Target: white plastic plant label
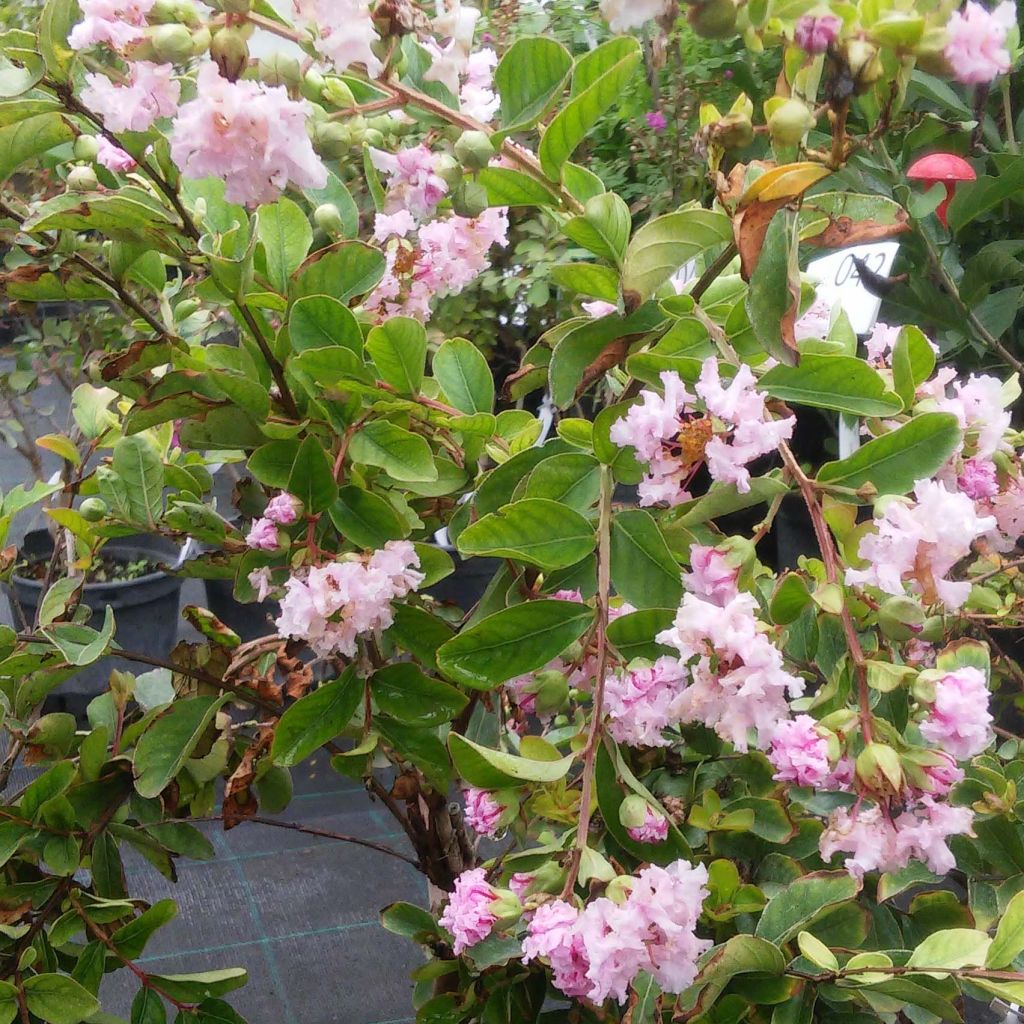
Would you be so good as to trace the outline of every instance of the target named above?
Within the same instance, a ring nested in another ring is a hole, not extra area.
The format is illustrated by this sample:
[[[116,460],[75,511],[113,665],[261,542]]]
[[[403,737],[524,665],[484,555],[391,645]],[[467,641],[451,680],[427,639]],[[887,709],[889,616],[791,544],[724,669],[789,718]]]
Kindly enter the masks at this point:
[[[812,261],[808,266],[807,273],[816,286],[817,299],[833,307],[838,303],[845,312],[854,331],[859,335],[869,334],[878,318],[881,300],[865,288],[854,260],[859,259],[873,274],[889,276],[899,246],[898,242],[886,241],[849,247]]]

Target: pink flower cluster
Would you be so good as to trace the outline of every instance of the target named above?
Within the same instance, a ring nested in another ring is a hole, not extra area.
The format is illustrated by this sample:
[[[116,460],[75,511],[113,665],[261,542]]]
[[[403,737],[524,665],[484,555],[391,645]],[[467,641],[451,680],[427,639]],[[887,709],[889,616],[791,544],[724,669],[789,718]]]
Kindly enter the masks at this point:
[[[667,818],[648,805],[645,810],[645,817],[641,825],[627,828],[630,837],[636,842],[650,844],[663,842],[668,838],[669,823]]]
[[[842,27],[842,21],[839,17],[830,14],[817,16],[810,14],[802,15],[797,21],[794,30],[794,40],[797,46],[810,54],[820,54],[825,52],[836,39]]]
[[[226,199],[251,206],[275,200],[289,182],[300,188],[323,188],[327,181],[327,172],[314,150],[305,125],[311,106],[305,101],[292,100],[284,86],[271,86],[243,79],[233,83],[220,76],[215,63],[207,62],[199,68],[197,97],[181,106],[172,126],[171,154],[185,178],[221,177],[226,183]]]
[[[497,54],[491,48],[485,48],[471,54],[467,59],[463,74],[463,79],[459,94],[459,104],[463,113],[480,122],[489,123],[497,111],[500,102],[493,88],[493,74],[498,62]]]
[[[314,48],[341,73],[354,64],[363,64],[370,78],[378,77],[384,66],[371,47],[380,40],[373,23],[369,4],[364,0],[294,0],[297,20],[315,33]]]
[[[276,624],[280,634],[306,640],[319,657],[334,654],[352,656],[356,651],[356,638],[363,633],[388,627],[393,620],[391,601],[403,597],[422,583],[424,576],[418,571],[419,559],[413,545],[407,541],[391,541],[368,557],[349,558],[320,566],[313,566],[292,576],[285,584],[285,592]]]
[[[841,808],[834,811],[819,841],[821,857],[828,862],[838,852],[850,854],[843,863],[852,876],[860,878],[868,871],[895,871],[905,867],[913,859],[922,860],[935,873],[944,874],[955,866],[955,860],[947,844],[951,836],[972,834],[973,812],[968,808],[941,803],[926,795],[917,803],[893,818],[879,806],[861,806],[851,811]]]
[[[931,603],[942,600],[951,609],[960,608],[970,592],[970,582],[955,582],[946,578],[955,565],[969,553],[974,540],[996,527],[996,519],[991,516],[979,516],[974,503],[967,495],[947,490],[943,484],[933,480],[921,480],[914,487],[915,503],[894,499],[887,504],[883,515],[875,518],[875,532],[867,534],[860,542],[858,554],[870,564],[864,569],[847,568],[846,583],[853,585],[873,585],[887,593],[902,595],[905,583]]]
[[[730,564],[727,554],[714,547],[703,545],[692,545],[690,549],[691,573],[682,573],[682,580],[687,589],[701,598],[720,606],[725,604],[737,591],[737,582],[739,575],[739,568]]]
[[[505,810],[504,806],[497,801],[489,791],[467,786],[463,793],[465,804],[465,820],[477,834],[487,836],[492,836],[496,834],[499,821]]]
[[[720,605],[687,592],[672,627],[656,635],[657,641],[676,648],[683,663],[690,663],[691,684],[677,696],[671,707],[671,715],[678,721],[701,721],[742,752],[748,749],[750,730],[756,730],[758,747],[765,748],[781,722],[789,717],[788,693],[792,699],[801,695],[806,683],[786,670],[781,653],[762,630],[756,618],[757,600],[749,593],[735,593]]]
[[[1011,425],[1011,414],[1004,406],[1002,381],[990,375],[972,375],[964,381],[952,379],[955,372],[952,367],[945,367],[921,388],[922,395],[931,396],[935,409],[955,414],[961,427],[968,435],[967,441],[974,456],[984,458],[992,456],[996,451],[1010,449],[1004,435]],[[951,383],[951,395],[945,389]]]
[[[406,231],[396,230],[395,234],[404,235],[419,220],[429,217],[447,192],[448,184],[436,173],[440,158],[425,145],[421,144],[402,149],[394,154],[370,147],[370,156],[374,167],[386,175],[387,199],[385,213],[407,212],[412,218]]]
[[[173,78],[174,69],[171,64],[157,64],[146,61],[137,61],[130,65],[128,85],[115,84],[103,74],[92,73],[85,75],[86,85],[81,94],[82,103],[100,115],[106,128],[113,132],[141,132],[149,128],[157,118],[174,116],[180,95],[180,83]]]
[[[492,905],[499,895],[486,881],[486,871],[482,868],[476,868],[462,873],[455,881],[455,886],[448,903],[438,922],[454,936],[454,951],[457,956],[488,936],[498,919]]]
[[[706,893],[707,868],[680,860],[666,867],[650,866],[639,872],[625,901],[618,903],[604,896],[591,902],[581,911],[560,899],[540,906],[530,922],[523,946],[524,962],[544,957],[552,968],[554,985],[571,998],[586,998],[598,1004],[610,997],[624,1003],[630,984],[642,970],[652,975],[666,992],[679,993],[691,984],[696,975],[696,960],[712,943],[696,937],[695,930]]]
[[[382,318],[405,314],[426,322],[431,316],[431,300],[435,297],[459,293],[489,266],[488,253],[493,244],[507,245],[508,216],[504,208],[492,207],[473,219],[456,215],[435,219],[419,226],[415,239],[410,235],[415,225],[400,213],[391,216],[389,230],[400,218],[399,238],[390,238],[385,249],[386,269],[383,279],[366,301],[366,308],[377,311]]]
[[[104,43],[116,50],[121,50],[130,44],[142,40],[146,17],[156,0],[78,0],[84,19],[74,26],[68,38],[69,45],[77,51],[96,44]]]
[[[112,172],[125,172],[134,169],[137,165],[135,159],[128,153],[122,149],[110,143],[105,136],[99,136],[98,141],[97,162]]]
[[[958,760],[966,760],[978,754],[988,746],[993,737],[991,725],[993,719],[989,709],[990,692],[984,673],[976,668],[968,666],[947,673],[934,681],[935,698],[927,718],[919,728],[924,738],[947,752]]]
[[[675,702],[684,688],[687,675],[684,665],[675,657],[661,657],[652,665],[638,665],[608,674],[605,681],[604,702],[609,719],[608,730],[615,741],[635,746],[667,746],[671,742],[662,735],[664,729],[678,721],[674,713]]]
[[[277,527],[281,525],[292,525],[297,519],[299,502],[289,493],[281,493],[270,500],[264,510],[264,515],[254,521],[246,540],[248,547],[260,550],[276,550],[280,545]]]
[[[990,11],[974,0],[968,0],[962,10],[953,13],[947,25],[947,41],[944,53],[957,79],[966,84],[988,83],[996,77],[1009,71],[1011,62],[1006,43],[1007,34],[1016,24],[1016,8],[1012,0],[1006,0]]]
[[[766,415],[764,396],[756,388],[751,368],[742,364],[729,384],[722,384],[717,358],[709,357],[704,363],[693,396],[676,373],[667,370],[661,374],[665,397],[644,389],[640,403],[632,406],[611,428],[610,437],[617,445],[634,447],[639,458],[647,462],[650,470],[640,485],[640,505],[652,505],[663,500],[672,506],[691,499],[686,487],[698,463],[705,460],[712,480],[734,485],[742,494],[751,490],[748,463],[774,450],[792,434],[796,417],[774,420]],[[700,419],[696,406],[697,396],[701,399],[710,419]]]
[[[832,772],[828,754],[828,742],[818,729],[816,721],[805,713],[792,719],[780,722],[772,738],[768,758],[776,770],[773,778],[777,781],[792,782],[800,786],[819,787],[826,783]]]

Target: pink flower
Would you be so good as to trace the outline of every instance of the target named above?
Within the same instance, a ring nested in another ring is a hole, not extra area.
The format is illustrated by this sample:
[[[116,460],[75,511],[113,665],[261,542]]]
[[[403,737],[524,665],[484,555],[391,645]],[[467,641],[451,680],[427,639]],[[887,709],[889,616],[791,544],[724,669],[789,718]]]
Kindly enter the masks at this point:
[[[601,14],[608,22],[610,30],[614,33],[622,33],[642,26],[647,22],[664,15],[670,8],[669,0],[601,0],[600,5]]]
[[[647,126],[657,134],[661,134],[667,127],[667,119],[664,113],[658,109],[654,111],[650,111],[645,114],[645,119]]]
[[[469,54],[464,69],[464,80],[459,93],[459,102],[461,111],[468,116],[486,124],[492,120],[501,102],[493,90],[493,73],[498,61],[496,52],[488,47]]]
[[[1008,72],[1011,64],[1010,55],[1005,45],[1008,33],[1016,24],[1016,9],[1011,0],[1005,0],[991,12],[973,0],[968,0],[963,9],[953,13],[947,25],[947,43],[944,51],[957,79],[966,84],[988,83],[997,76]]]
[[[1008,540],[1008,546],[1012,547],[1024,533],[1024,485],[1019,478],[1014,478],[1009,483],[1005,490],[991,501],[990,509],[996,520],[999,531]]]
[[[603,300],[594,300],[581,303],[582,309],[592,318],[596,319],[616,313],[618,307],[613,303]]]
[[[935,698],[928,717],[921,725],[920,730],[925,739],[946,751],[958,760],[966,760],[980,753],[991,742],[993,735],[991,728],[992,716],[989,710],[990,693],[985,675],[979,669],[967,666],[945,674],[934,682]]]
[[[488,936],[498,918],[491,906],[499,894],[486,882],[486,873],[483,867],[465,871],[457,878],[447,906],[438,922],[454,936],[454,951],[457,956]]]
[[[815,299],[811,305],[797,321],[794,326],[795,339],[799,341],[810,338],[825,339],[830,331],[831,321],[831,306],[822,299]]]
[[[767,747],[780,721],[790,717],[786,696],[799,697],[805,688],[804,680],[785,671],[781,652],[761,630],[755,615],[757,603],[751,594],[738,593],[721,607],[687,592],[672,627],[657,634],[657,641],[676,648],[683,663],[690,663],[691,683],[674,700],[668,714],[677,721],[698,721],[713,729],[742,752],[748,749],[750,730],[756,730],[758,746]]]
[[[800,786],[821,787],[832,771],[828,756],[828,743],[818,730],[816,720],[805,714],[780,723],[772,739],[768,757],[776,771],[773,777],[776,781],[793,782]]]
[[[291,525],[297,521],[298,500],[284,491],[270,500],[264,510],[264,517],[279,525]]]
[[[964,772],[958,766],[952,757],[948,755],[941,755],[943,760],[940,764],[924,766],[923,770],[928,780],[928,793],[934,796],[946,796],[953,787],[963,780]]]
[[[431,215],[448,190],[447,183],[435,173],[439,158],[424,143],[397,151],[393,154],[374,148],[369,150],[373,167],[387,175],[387,214],[406,209],[414,218],[421,220]]]
[[[335,71],[342,73],[352,64],[363,64],[370,78],[378,77],[384,66],[371,47],[380,40],[371,18],[370,5],[364,0],[295,0],[297,20],[315,34],[314,48],[333,65]]]
[[[540,905],[527,926],[528,933],[523,943],[524,964],[538,958],[546,958],[552,969],[554,986],[571,998],[586,997],[592,988],[587,973],[589,966],[582,935],[576,929],[580,912],[568,902],[557,899]]]
[[[645,819],[641,825],[627,829],[629,835],[634,841],[647,844],[664,842],[668,838],[669,823],[667,817],[656,812],[649,804],[645,810]]]
[[[73,27],[68,39],[69,45],[77,51],[98,43],[105,43],[118,51],[143,38],[146,14],[151,10],[156,0],[78,0],[84,19]]]
[[[692,572],[682,574],[683,581],[688,590],[716,605],[725,605],[737,592],[737,581],[740,569],[729,564],[727,555],[715,548],[703,545],[691,545],[690,556]]]
[[[108,141],[106,137],[100,135],[97,140],[98,148],[96,161],[112,172],[126,172],[135,168],[137,164],[134,158],[126,152]]]
[[[940,410],[955,414],[960,425],[974,440],[973,450],[976,457],[988,458],[997,451],[1009,449],[1004,437],[1011,424],[1011,413],[1003,407],[1002,382],[990,375],[972,375],[965,381],[954,381],[952,387],[953,393],[951,397],[945,394],[942,378],[936,375],[935,406]]]
[[[255,81],[242,80],[232,83],[221,77],[214,62],[206,62],[199,68],[197,97],[181,106],[174,121],[171,139],[171,154],[185,178],[221,177],[226,183],[225,197],[231,202],[253,205],[274,201],[289,182],[300,188],[323,188],[327,181],[326,170],[314,151],[306,129],[306,120],[311,108],[308,102],[291,100],[284,86],[271,87]]]
[[[915,486],[915,504],[893,499],[887,504],[883,515],[874,519],[876,531],[863,536],[858,549],[859,556],[870,563],[866,569],[846,569],[846,583],[853,585],[873,585],[887,593],[901,596],[907,583],[915,593],[921,593],[930,604],[942,600],[951,609],[960,608],[970,592],[970,582],[955,582],[946,578],[955,565],[970,553],[972,542],[997,526],[993,516],[979,516],[974,504],[966,494],[951,492],[936,480],[921,480]]]
[[[873,362],[888,365],[894,347],[899,336],[901,328],[897,326],[891,326],[878,320],[872,329],[872,333],[865,343],[867,358]]]
[[[999,490],[996,466],[991,460],[979,458],[973,458],[965,462],[957,479],[957,487],[975,501],[995,496]]]
[[[272,587],[272,579],[270,570],[266,567],[262,567],[249,573],[247,577],[249,583],[257,591],[257,600],[261,602],[265,601],[270,594]]]
[[[489,836],[496,835],[499,821],[506,808],[496,801],[490,792],[473,787],[467,787],[463,794],[465,802],[465,819],[472,829],[480,835]]]
[[[156,64],[145,60],[130,63],[129,85],[117,85],[103,74],[91,73],[85,76],[86,84],[81,93],[82,103],[101,116],[106,128],[113,132],[145,132],[159,117],[169,117],[175,115],[180,94],[180,83],[173,77],[174,69],[171,64]]]
[[[932,871],[938,874],[945,874],[955,867],[956,861],[948,846],[948,839],[954,835],[972,835],[973,812],[968,807],[955,807],[935,800],[929,796],[923,796],[918,806],[901,814],[895,821],[896,831],[896,848],[901,858],[905,856],[904,864],[915,858],[924,861]]]
[[[278,530],[275,523],[267,518],[259,518],[253,522],[252,526],[246,538],[246,543],[251,549],[275,551],[279,546]]]
[[[797,20],[794,32],[794,40],[797,46],[810,54],[820,54],[825,52],[836,39],[843,24],[840,18],[832,14],[818,16],[807,14],[802,16]]]
[[[374,239],[379,242],[383,242],[393,236],[403,238],[416,229],[416,222],[409,210],[399,210],[392,214],[376,213],[374,224]]]
[[[905,643],[904,652],[904,659],[908,664],[920,667],[926,667],[934,664],[936,656],[935,647],[931,644],[914,637]]]
[[[686,674],[684,666],[675,658],[662,657],[649,667],[638,667],[609,673],[605,681],[605,709],[609,718],[608,731],[616,741],[636,746],[666,746],[671,742],[662,735],[663,730],[673,723],[672,703],[682,691]]]
[[[677,373],[666,370],[660,375],[664,391],[663,397],[653,391],[645,389],[640,393],[641,402],[632,405],[610,428],[610,439],[621,447],[633,446],[639,459],[650,461],[660,456],[664,442],[675,440],[679,434],[681,417],[695,402],[695,397],[690,393]]]
[[[533,873],[523,872],[516,872],[510,878],[508,882],[508,888],[515,896],[521,900],[525,897],[527,890],[534,880],[535,876]]]

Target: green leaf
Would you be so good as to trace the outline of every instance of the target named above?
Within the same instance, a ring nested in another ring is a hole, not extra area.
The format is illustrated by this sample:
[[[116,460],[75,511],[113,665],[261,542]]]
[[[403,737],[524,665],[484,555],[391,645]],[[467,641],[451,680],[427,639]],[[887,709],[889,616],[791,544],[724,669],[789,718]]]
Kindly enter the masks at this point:
[[[676,614],[675,608],[649,608],[617,617],[608,625],[607,636],[626,661],[639,657],[655,660],[662,655],[671,655],[674,650],[656,642],[654,638],[657,634],[671,626]]]
[[[113,608],[107,604],[104,614],[104,624],[100,631],[87,627],[69,623],[56,625],[44,632],[60,651],[69,664],[77,666],[86,666],[98,660],[108,649],[115,627]]]
[[[385,420],[372,420],[364,425],[353,437],[348,451],[352,462],[383,468],[395,481],[406,482],[431,481],[439,477],[429,446],[423,437],[395,425]]]
[[[357,356],[361,358],[363,343],[358,323],[350,310],[336,299],[326,295],[310,295],[296,301],[291,308],[288,323],[288,333],[292,347],[295,352],[338,345],[350,350]]]
[[[955,235],[974,220],[1000,205],[1008,199],[1017,195],[1024,186],[1024,157],[1017,156],[1004,163],[996,177],[982,175],[974,181],[960,182],[948,210],[948,222],[951,232]]]
[[[453,636],[454,630],[449,624],[421,608],[405,604],[399,604],[394,607],[394,623],[387,632],[388,637],[412,654],[425,665],[434,667],[436,660],[436,653],[439,647]]]
[[[294,298],[317,294],[328,295],[345,305],[353,298],[369,293],[380,281],[385,273],[386,263],[384,255],[377,249],[359,241],[348,241],[320,254],[314,253],[301,268],[293,285]]]
[[[648,298],[685,263],[712,248],[732,239],[732,223],[724,213],[694,207],[655,218],[637,230],[629,244],[624,260],[622,283],[623,292],[633,292],[643,299]]]
[[[366,349],[376,366],[381,378],[403,395],[415,395],[420,391],[423,380],[427,349],[426,331],[421,323],[409,317],[394,317],[371,329],[366,339]]]
[[[78,1024],[98,1011],[100,1005],[96,997],[68,976],[57,974],[38,974],[25,979],[23,986],[28,1010],[34,1015],[51,1024]]]
[[[529,128],[549,111],[562,91],[572,66],[572,57],[561,43],[550,37],[519,37],[504,54],[495,71],[494,84],[500,98],[500,122],[504,133],[509,134]]]
[[[894,389],[900,396],[906,408],[910,408],[914,401],[917,387],[930,377],[935,367],[936,355],[926,336],[918,327],[906,326],[900,329],[892,354],[892,365],[894,381]]]
[[[405,537],[408,531],[391,505],[379,496],[354,485],[349,485],[339,490],[337,499],[329,510],[332,521],[345,539],[359,547],[370,549],[380,548],[389,540],[396,540]]]
[[[153,721],[141,736],[134,752],[133,763],[137,792],[145,798],[157,797],[176,776],[203,736],[218,710],[229,700],[227,696],[203,696],[177,700]]]
[[[600,464],[591,456],[580,453],[564,453],[542,461],[532,472],[527,480],[525,498],[543,498],[562,503],[579,512],[586,512],[598,500],[600,489]]]
[[[507,505],[471,524],[459,535],[457,547],[461,554],[471,556],[507,557],[549,570],[573,566],[592,551],[596,541],[593,527],[583,516],[566,506],[550,499],[526,498]]]
[[[501,167],[486,167],[477,174],[477,181],[486,189],[489,206],[517,207],[546,206],[556,205],[558,198],[550,188],[534,178],[519,171]]]
[[[342,180],[329,168],[327,185],[321,189],[305,189],[304,193],[314,207],[324,204],[332,204],[337,207],[341,216],[343,232],[346,238],[355,238],[359,232],[359,210],[349,190]]]
[[[461,337],[444,341],[434,356],[432,363],[433,374],[451,405],[466,414],[491,413],[494,403],[494,385],[490,369],[484,356],[476,346]]]
[[[406,902],[396,902],[384,908],[380,914],[381,924],[385,930],[405,938],[418,939],[439,934],[436,919],[424,908]]]
[[[566,776],[574,760],[574,755],[570,754],[557,760],[538,760],[514,755],[482,746],[456,733],[449,733],[448,746],[455,767],[461,777],[472,786],[493,790],[517,787],[527,782],[542,783],[556,782]]]
[[[374,673],[370,681],[371,692],[381,712],[407,724],[427,726],[436,726],[449,721],[460,713],[468,702],[468,698],[458,690],[448,684],[425,675],[418,667],[410,663],[397,663],[383,668]]]
[[[787,625],[797,620],[805,608],[811,601],[811,596],[803,577],[796,573],[787,573],[778,583],[770,601],[769,612],[772,622],[781,625]]]
[[[978,930],[962,928],[953,928],[932,933],[915,948],[907,962],[907,967],[955,969],[965,967],[979,967],[985,965],[990,947],[994,940],[984,932]]]
[[[506,680],[543,667],[580,637],[593,620],[593,609],[576,603],[556,600],[539,600],[513,606],[488,616],[443,644],[437,651],[438,666],[445,675],[458,682],[479,689],[489,689]]]
[[[129,521],[154,527],[161,514],[163,502],[164,470],[160,455],[148,439],[139,435],[121,438],[113,448],[112,469],[124,487]]]
[[[409,725],[381,716],[373,723],[385,741],[406,761],[410,761],[423,772],[432,786],[440,792],[447,792],[451,779],[451,766],[446,748],[439,736],[436,728]]]
[[[258,238],[263,247],[266,260],[267,275],[273,288],[282,295],[287,295],[292,273],[299,267],[306,256],[313,239],[313,233],[308,219],[302,208],[285,196],[273,203],[261,205],[258,211]]]
[[[336,498],[338,490],[334,477],[332,464],[326,453],[320,440],[312,435],[308,435],[300,445],[290,472],[286,489],[303,503],[307,512],[315,514],[327,509]]]
[[[895,430],[869,441],[846,459],[826,463],[818,473],[817,481],[821,484],[830,484],[856,490],[870,482],[879,494],[904,494],[910,491],[918,480],[931,477],[943,466],[960,443],[961,433],[957,419],[953,414],[936,412],[918,415]],[[866,495],[861,501],[873,502],[873,495]],[[844,494],[844,500],[858,500],[852,495]]]
[[[72,28],[80,19],[81,14],[78,4],[72,0],[46,0],[39,21],[39,49],[51,78],[58,82],[67,81],[75,54],[66,41]]]
[[[253,477],[266,485],[284,490],[288,484],[299,449],[299,442],[293,439],[271,441],[253,452],[248,461],[248,468]]]
[[[759,389],[775,398],[808,406],[831,409],[857,416],[890,416],[902,411],[903,404],[898,395],[888,390],[883,378],[864,361],[855,357],[840,355],[821,355],[805,353],[797,366],[777,365],[770,370],[759,380]]]
[[[736,976],[744,974],[779,976],[784,972],[785,961],[779,949],[772,943],[750,935],[736,935],[723,944],[714,948],[709,956],[703,963],[694,983],[680,999],[680,1003],[687,1011],[693,1008],[697,1011],[687,1016],[696,1016],[711,1007],[723,991]]]
[[[637,39],[623,36],[611,39],[588,54],[589,67],[600,70],[577,95],[561,108],[548,125],[542,137],[538,153],[543,171],[552,180],[559,180],[563,166],[601,116],[624,95],[625,89],[641,61],[641,50]]]
[[[271,753],[274,763],[288,767],[299,763],[325,743],[337,737],[349,723],[363,697],[364,684],[357,674],[354,666],[349,666],[339,678],[323,684],[291,705],[282,716],[275,732]]]
[[[288,362],[288,370],[309,379],[303,383],[312,398],[322,397],[323,389],[340,385],[344,388],[345,382],[370,384],[368,368],[359,355],[348,348],[333,344],[325,347],[308,349],[293,355]]]
[[[29,91],[43,77],[44,65],[37,55],[19,52],[18,56],[20,63],[16,64],[5,55],[0,54],[0,97],[6,98],[19,96]]]
[[[242,968],[226,968],[199,973],[178,975],[150,975],[151,980],[165,995],[183,1002],[199,1002],[210,997],[223,995],[246,984],[247,972]]]
[[[839,971],[839,966],[838,960],[833,952],[822,942],[809,932],[801,931],[797,936],[797,941],[801,954],[814,965],[829,971]]]
[[[1024,890],[1012,896],[998,925],[996,933],[985,962],[986,968],[999,969],[1007,967],[1024,951]]]
[[[608,191],[586,201],[583,216],[574,217],[565,223],[563,230],[568,237],[594,254],[611,262],[617,267],[621,266],[629,240],[632,223],[629,208],[623,199],[614,193]]]
[[[166,1010],[162,998],[150,988],[140,987],[131,1005],[131,1024],[166,1024]]]
[[[745,298],[745,310],[754,335],[764,351],[784,364],[795,363],[793,328],[798,310],[800,287],[799,268],[797,260],[798,247],[796,215],[787,209],[776,213],[769,222]]]
[[[595,297],[610,302],[617,302],[619,277],[611,268],[592,263],[559,264],[551,268],[551,278],[562,287],[568,288],[581,294]]]
[[[137,959],[142,953],[148,941],[155,931],[169,923],[177,916],[177,905],[173,899],[162,899],[155,903],[128,923],[115,931],[110,939],[123,957],[133,960]]]
[[[68,607],[77,597],[83,585],[82,577],[63,577],[51,584],[43,597],[39,612],[40,625],[46,627],[57,619],[63,617]]]
[[[610,563],[611,577],[617,593],[638,609],[677,607],[683,595],[680,570],[654,518],[641,508],[617,513],[612,521]]]
[[[758,937],[780,944],[789,940],[828,911],[856,897],[861,888],[861,883],[844,871],[817,871],[800,877],[770,899],[759,919],[754,934]]]

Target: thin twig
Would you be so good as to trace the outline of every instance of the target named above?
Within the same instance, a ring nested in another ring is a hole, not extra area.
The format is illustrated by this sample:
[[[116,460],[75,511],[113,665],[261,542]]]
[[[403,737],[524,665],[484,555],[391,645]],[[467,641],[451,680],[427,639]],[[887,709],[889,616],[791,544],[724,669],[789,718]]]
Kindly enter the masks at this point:
[[[356,836],[334,832],[290,822],[281,821],[256,815],[243,818],[241,822],[249,822],[298,832],[328,839],[350,843],[369,848],[403,861],[417,869],[421,867],[418,861],[384,844],[379,843]]]

